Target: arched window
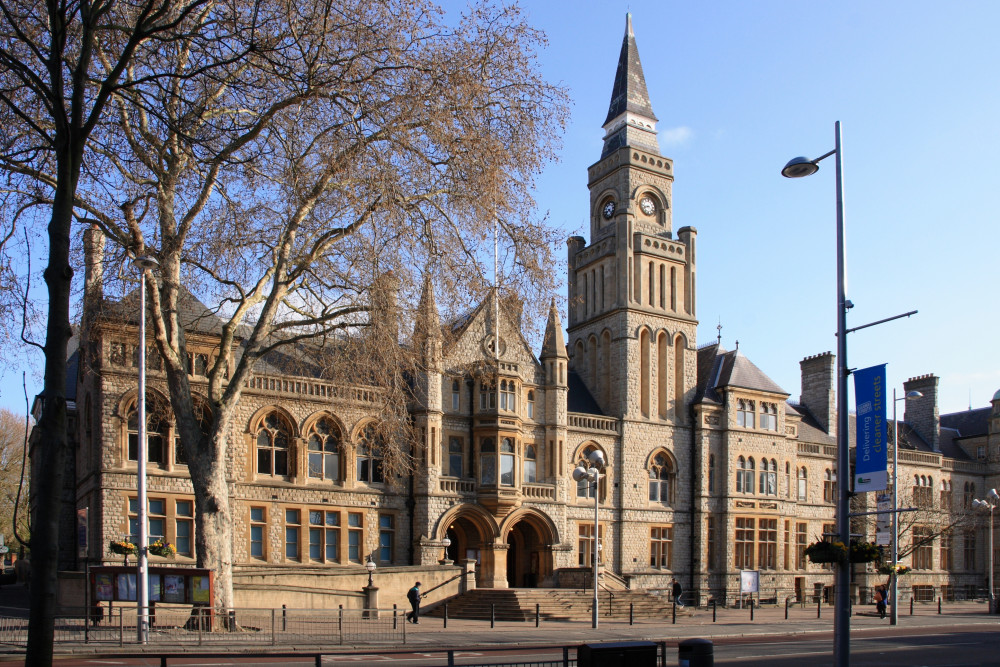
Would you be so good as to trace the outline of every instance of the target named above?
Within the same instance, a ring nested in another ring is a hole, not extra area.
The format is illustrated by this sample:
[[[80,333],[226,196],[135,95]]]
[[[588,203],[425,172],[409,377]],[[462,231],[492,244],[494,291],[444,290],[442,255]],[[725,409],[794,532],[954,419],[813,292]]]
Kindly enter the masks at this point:
[[[777,404],[762,401],[761,405],[760,428],[764,430],[777,431],[778,429]]]
[[[744,459],[741,455],[737,460],[736,487],[737,493],[753,494],[755,483],[755,463],[753,458]]]
[[[768,461],[767,459],[762,459],[759,480],[759,493],[765,495],[777,495],[777,464],[775,460]]]
[[[534,419],[535,417],[534,411],[535,405],[535,394],[534,390],[528,390],[526,397],[527,411],[527,419]]]
[[[653,459],[649,468],[649,500],[653,502],[671,503],[672,499],[672,488],[671,482],[673,475],[673,471],[668,458],[665,454],[659,453]]]
[[[310,478],[329,480],[341,480],[340,467],[340,459],[341,437],[339,429],[333,421],[324,416],[314,424],[307,435],[308,461],[308,474]]]
[[[639,337],[640,359],[640,407],[642,415],[647,418],[650,414],[650,396],[651,390],[650,383],[651,363],[650,336],[648,331],[644,329],[640,333]]]
[[[836,502],[838,493],[837,490],[837,473],[827,468],[824,472],[824,502],[831,503]]]
[[[657,336],[656,381],[658,416],[662,419],[667,419],[669,416],[668,412],[669,408],[668,399],[668,375],[667,371],[668,361],[668,338],[666,333],[662,332]]]
[[[940,501],[941,509],[945,511],[951,511],[953,502],[951,481],[947,480],[942,480],[940,484]]]
[[[515,382],[512,380],[501,380],[500,385],[500,409],[507,411],[516,411],[516,403]]]
[[[360,431],[356,454],[357,481],[373,483],[384,483],[383,468],[384,463],[383,454],[383,444],[381,436],[377,434],[373,424],[369,424]]]
[[[963,494],[963,509],[972,509],[973,500],[975,499],[975,483],[965,482]]]
[[[753,400],[738,399],[737,404],[737,426],[747,428],[755,428],[755,404]]]
[[[460,381],[457,379],[453,379],[451,385],[451,391],[452,411],[458,412],[460,409]]]
[[[921,475],[915,477],[915,481],[913,491],[913,499],[915,506],[926,509],[932,507],[933,493],[933,478]]]
[[[804,466],[798,469],[797,482],[798,486],[797,497],[798,501],[807,501],[807,470]]]
[[[496,443],[492,437],[483,437],[480,442],[480,483],[484,485],[491,486],[496,485],[497,477]]]
[[[147,463],[166,464],[164,444],[167,440],[168,426],[168,408],[166,402],[154,393],[146,392],[146,415]],[[127,426],[128,450],[127,455],[129,461],[138,461],[139,437],[138,401],[134,400],[128,413]]]
[[[263,419],[258,427],[256,439],[257,459],[257,475],[284,476],[289,475],[288,462],[288,453],[291,429],[278,412],[271,412]]]
[[[480,411],[496,408],[497,401],[496,382],[485,379],[480,380]]]
[[[508,437],[503,437],[500,443],[500,484],[503,486],[514,486],[515,449],[513,439]]]
[[[792,489],[791,480],[790,462],[786,461],[785,468],[785,476],[786,498],[791,498]]]
[[[537,459],[536,450],[533,445],[527,445],[525,448],[524,473],[524,483],[535,483],[537,480]]]

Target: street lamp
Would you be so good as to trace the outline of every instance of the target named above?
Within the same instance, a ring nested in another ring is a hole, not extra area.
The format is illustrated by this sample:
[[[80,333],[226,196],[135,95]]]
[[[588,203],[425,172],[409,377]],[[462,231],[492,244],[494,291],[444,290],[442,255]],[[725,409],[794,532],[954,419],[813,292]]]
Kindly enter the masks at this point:
[[[442,541],[442,545],[444,550],[443,557],[441,561],[441,565],[446,565],[451,562],[448,557],[448,549],[452,543],[449,537],[446,535]]]
[[[575,481],[580,482],[586,479],[591,483],[594,499],[594,542],[595,546],[592,551],[594,580],[593,585],[592,628],[598,628],[598,553],[600,548],[599,531],[599,493],[598,484],[601,472],[605,465],[603,453],[595,448],[588,456],[590,467],[586,469],[582,463],[574,469],[572,476]]]
[[[377,565],[373,559],[371,554],[369,554],[366,561],[365,566],[368,573],[368,588],[373,588],[373,574],[377,567]]]
[[[849,505],[850,490],[847,388],[848,368],[847,364],[846,313],[851,304],[846,298],[846,279],[841,131],[840,121],[835,122],[835,148],[816,159],[802,157],[792,158],[781,171],[782,176],[793,178],[808,176],[817,172],[819,168],[818,163],[831,155],[835,155],[837,262],[837,425],[836,434],[838,458],[837,473],[841,481],[838,485],[838,499],[836,507],[836,530],[843,544],[850,544]],[[836,573],[834,631],[834,661],[837,666],[848,667],[850,660],[850,606],[849,602],[850,570],[848,563],[838,563]]]
[[[137,588],[137,633],[139,643],[146,643],[148,639],[148,524],[146,474],[148,450],[146,418],[145,374],[146,360],[146,335],[145,331],[146,313],[146,274],[160,266],[154,257],[146,255],[136,258],[133,262],[134,266],[140,270],[140,302],[138,378],[138,418],[137,487],[138,557],[136,590]]]
[[[898,606],[897,602],[898,588],[898,576],[895,570],[898,560],[899,519],[898,504],[898,449],[900,440],[896,406],[898,401],[909,399],[921,398],[923,394],[917,391],[908,391],[905,396],[897,398],[895,387],[893,393],[893,423],[894,443],[893,466],[892,523],[893,527],[892,548],[891,594],[890,599],[891,604],[890,625],[896,625],[898,621]]]
[[[990,516],[989,526],[988,547],[989,575],[988,583],[989,587],[989,614],[996,614],[994,594],[994,572],[993,539],[994,525],[993,521],[994,511],[1000,504],[1000,494],[994,489],[990,489],[986,496],[986,500],[973,500],[973,507],[979,510],[988,511]]]

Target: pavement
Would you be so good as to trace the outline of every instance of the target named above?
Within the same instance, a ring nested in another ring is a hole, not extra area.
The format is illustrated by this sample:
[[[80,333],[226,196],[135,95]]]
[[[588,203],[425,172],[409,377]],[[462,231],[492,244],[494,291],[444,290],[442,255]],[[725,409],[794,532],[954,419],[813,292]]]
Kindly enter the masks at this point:
[[[729,608],[679,608],[675,623],[671,617],[657,620],[637,620],[632,626],[626,621],[599,620],[595,630],[590,621],[541,621],[538,628],[533,622],[496,622],[492,628],[489,621],[457,619],[423,617],[418,625],[405,623],[405,644],[393,646],[379,645],[379,650],[391,649],[436,650],[523,646],[562,646],[615,641],[665,641],[672,645],[684,639],[703,638],[716,642],[735,641],[747,638],[802,635],[833,636],[833,606],[824,606],[813,605],[791,605],[787,611],[782,607],[765,607],[752,610]],[[937,603],[916,603],[911,616],[909,604],[901,607],[896,627],[891,625],[889,617],[879,619],[873,605],[854,607],[850,625],[851,636],[921,635],[995,629],[1000,632],[1000,615],[988,616],[986,602],[956,602],[943,604],[939,615]],[[0,616],[28,617],[28,598],[25,586],[0,586]],[[327,644],[312,646],[297,643],[293,646],[280,644],[276,646],[242,647],[255,652],[321,652],[331,654],[373,649],[372,645],[343,646]],[[57,643],[56,655],[91,655],[117,652],[137,653],[139,647],[126,645],[120,649],[106,645],[85,644]],[[0,645],[0,661],[23,659],[23,648]],[[218,650],[222,646],[191,646],[191,653]]]

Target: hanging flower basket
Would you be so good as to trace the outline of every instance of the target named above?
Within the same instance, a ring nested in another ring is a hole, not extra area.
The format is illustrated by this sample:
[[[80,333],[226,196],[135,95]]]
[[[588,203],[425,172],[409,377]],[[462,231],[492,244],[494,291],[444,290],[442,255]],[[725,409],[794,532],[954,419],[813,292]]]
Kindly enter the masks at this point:
[[[820,541],[810,544],[805,550],[805,554],[812,563],[832,563],[843,562],[846,558],[848,553],[848,549],[842,542],[836,541],[831,542],[825,541]]]
[[[163,540],[158,540],[147,547],[150,554],[166,558],[173,558],[176,554],[176,547],[170,543]]]
[[[109,550],[115,554],[128,556],[137,553],[137,546],[126,538],[121,540],[112,540],[109,544]]]
[[[878,569],[879,574],[887,575],[895,573],[898,576],[908,574],[911,570],[911,568],[902,564],[898,564],[894,566],[890,564],[883,564]]]
[[[852,541],[850,548],[849,558],[851,563],[863,563],[872,562],[878,559],[881,554],[877,545],[867,542],[858,542]]]

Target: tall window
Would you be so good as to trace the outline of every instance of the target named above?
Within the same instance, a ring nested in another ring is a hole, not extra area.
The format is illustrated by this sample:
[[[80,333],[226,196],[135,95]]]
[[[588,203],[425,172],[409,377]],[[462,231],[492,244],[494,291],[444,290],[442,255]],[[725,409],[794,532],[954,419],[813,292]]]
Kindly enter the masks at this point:
[[[755,482],[754,474],[755,468],[755,463],[753,458],[745,459],[742,455],[737,459],[736,488],[737,493],[754,494]]]
[[[951,511],[953,506],[952,487],[950,480],[942,480],[940,483],[940,506],[943,511]]]
[[[708,460],[708,493],[715,493],[715,460],[714,455],[710,454]]]
[[[480,383],[480,391],[479,395],[480,401],[480,410],[483,411],[496,408],[496,403],[497,395],[495,382],[488,381],[484,379]]]
[[[796,523],[796,568],[801,570],[806,568],[806,556],[805,551],[807,547],[807,523],[803,522]]]
[[[271,412],[264,419],[258,428],[256,440],[257,458],[257,475],[285,476],[289,475],[288,466],[288,453],[291,430],[283,418],[276,412]]]
[[[348,561],[355,563],[362,563],[363,531],[362,513],[348,512]]]
[[[265,548],[266,542],[265,538],[266,534],[266,516],[264,507],[250,507],[250,557],[262,560],[266,558],[266,553]]]
[[[837,496],[837,479],[836,472],[829,469],[824,470],[824,502],[831,503],[836,502]]]
[[[166,461],[165,457],[164,442],[166,442],[168,425],[166,415],[167,410],[166,403],[154,394],[147,392],[146,399],[147,463],[157,463],[163,465]],[[138,406],[136,402],[132,407],[129,413],[127,422],[128,438],[128,460],[137,462],[139,445],[138,434]]]
[[[595,544],[593,528],[594,524],[588,522],[579,524],[578,531],[578,565],[582,567],[593,567],[593,555],[595,551]],[[603,562],[603,551],[597,548],[598,558],[598,562]],[[599,528],[599,539],[603,540],[603,524]]]
[[[189,500],[175,500],[175,540],[174,544],[178,554],[189,557],[193,556],[194,517],[193,512],[193,502]]]
[[[668,503],[672,501],[671,492],[671,487],[672,469],[669,460],[665,454],[659,453],[653,459],[649,469],[649,500],[653,502],[659,502]]]
[[[759,481],[759,494],[777,496],[777,465],[776,460],[772,460],[762,459]]]
[[[301,511],[297,509],[286,509],[285,514],[285,556],[286,560],[300,560],[300,551]]]
[[[147,506],[148,544],[164,539],[166,535],[166,500],[161,498],[147,498]],[[128,504],[129,508],[129,525],[131,540],[133,544],[139,545],[138,498],[129,498]]]
[[[335,480],[340,479],[340,432],[336,425],[329,419],[324,417],[318,420],[312,427],[308,435],[308,473],[310,478],[329,480]]]
[[[456,379],[453,379],[451,385],[451,399],[452,411],[456,412],[460,411],[460,380]]]
[[[485,437],[480,440],[480,483],[484,485],[495,485],[497,481],[497,471],[496,444],[494,439],[490,437]]]
[[[952,548],[953,550],[953,538],[951,532],[944,532],[940,535],[939,550],[939,567],[943,570],[950,570],[953,565]]]
[[[975,532],[972,530],[966,530],[963,536],[963,566],[966,571],[976,571],[976,543]]]
[[[758,534],[757,539],[758,545],[758,569],[776,569],[777,540],[777,519],[767,519],[761,518],[758,523]]]
[[[748,518],[738,517],[735,519],[734,550],[734,565],[735,569],[754,569],[755,518]]]
[[[746,428],[755,428],[755,405],[754,401],[743,399],[738,399],[737,404],[737,425]]]
[[[790,527],[792,523],[788,520],[784,520],[783,545],[782,569],[786,570],[786,571],[790,569],[791,531]]]
[[[760,428],[765,430],[774,431],[778,431],[777,407],[776,403],[762,402],[761,405],[760,424]]]
[[[914,527],[912,531],[912,557],[911,555],[912,566],[914,570],[927,570],[932,568],[933,550],[933,535],[932,530],[928,527]]]
[[[379,514],[379,562],[388,564],[393,562],[394,547],[395,541],[395,516],[391,514]]]
[[[311,561],[333,563],[339,562],[339,535],[340,513],[336,511],[316,510],[309,510],[309,556]]]
[[[448,441],[448,455],[446,459],[448,462],[448,475],[455,477],[462,477],[464,469],[464,439],[457,436],[449,436]]]
[[[718,567],[717,556],[717,547],[716,522],[715,517],[709,516],[707,519],[707,565],[710,570]]]
[[[535,394],[534,390],[528,390],[526,399],[527,411],[527,419],[535,419]]]
[[[975,497],[975,483],[965,482],[963,494],[963,509],[972,509],[972,504]]]
[[[514,486],[514,481],[515,453],[514,439],[507,437],[501,438],[500,451],[500,484],[503,486]]]
[[[791,473],[790,466],[790,462],[786,461],[785,466],[785,485],[786,491],[785,498],[791,498],[792,490]]]
[[[384,482],[383,471],[383,450],[381,437],[377,435],[373,424],[369,424],[361,431],[357,448],[356,457],[357,481],[376,483]]]
[[[927,509],[932,508],[933,479],[923,475],[914,475],[913,500],[916,507]]]
[[[507,411],[516,411],[516,403],[515,382],[512,380],[502,380],[500,384],[500,409]]]
[[[807,469],[803,466],[798,469],[797,478],[797,499],[800,501],[807,501],[807,496],[808,481],[807,478]]]
[[[523,474],[524,478],[524,483],[535,483],[537,480],[537,468],[536,451],[534,445],[525,445],[524,470]]]
[[[669,569],[671,561],[672,527],[668,526],[656,526],[651,527],[650,548],[650,567],[661,569]]]

